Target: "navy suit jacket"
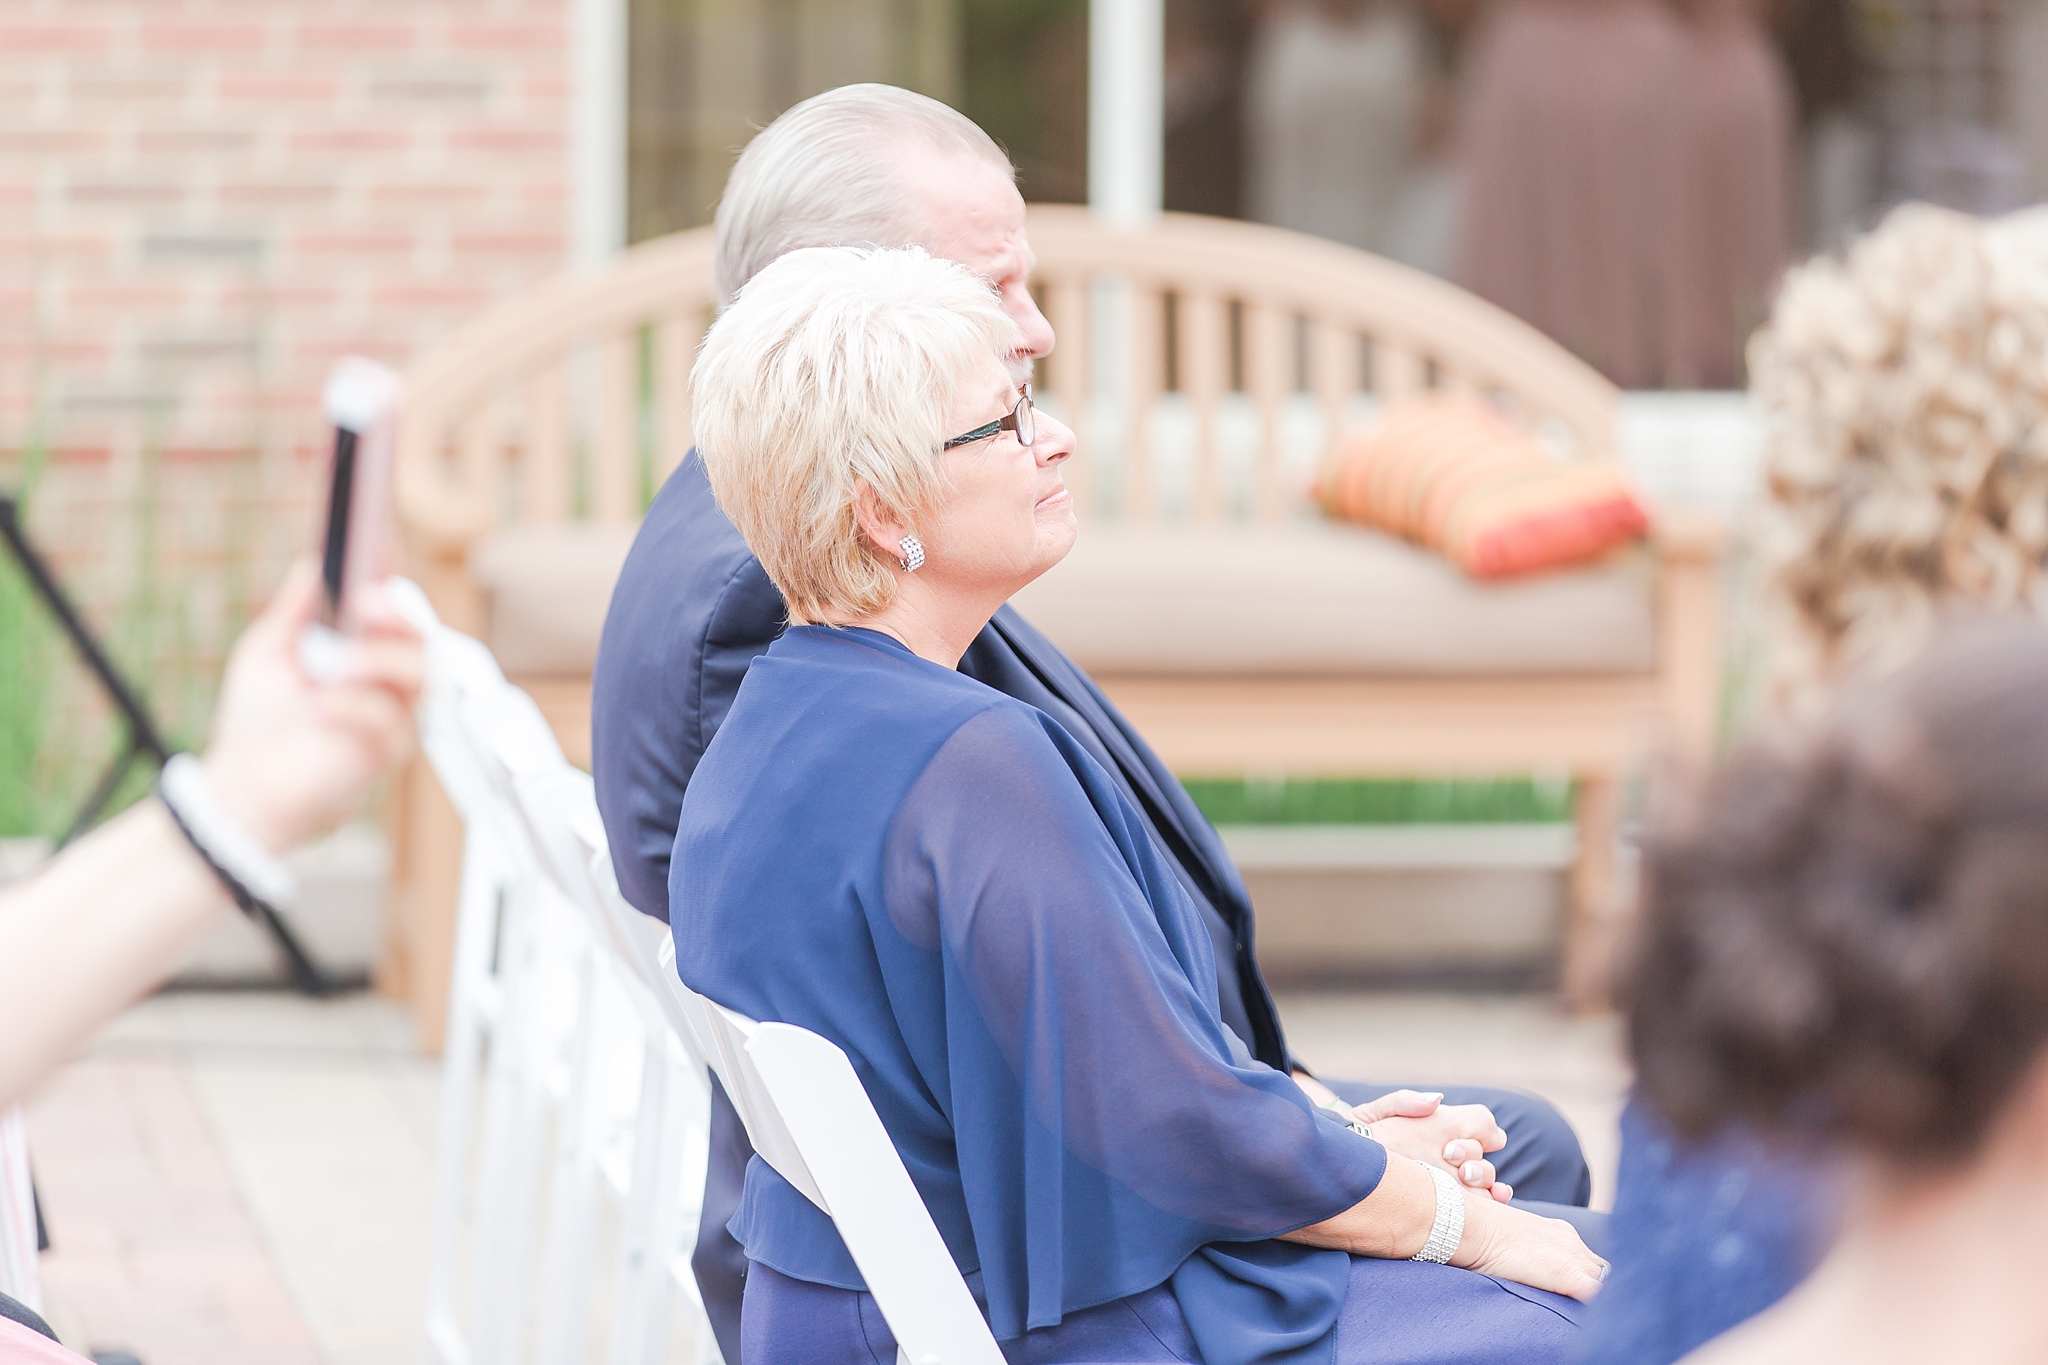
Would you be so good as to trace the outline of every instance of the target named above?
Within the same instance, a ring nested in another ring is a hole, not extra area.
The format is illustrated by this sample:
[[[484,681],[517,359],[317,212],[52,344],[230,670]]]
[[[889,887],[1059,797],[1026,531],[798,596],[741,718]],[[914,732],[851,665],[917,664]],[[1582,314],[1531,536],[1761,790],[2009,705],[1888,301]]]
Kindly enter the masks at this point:
[[[592,754],[597,797],[621,890],[637,909],[667,921],[670,860],[684,792],[707,745],[727,714],[749,665],[785,628],[783,599],[713,497],[702,462],[691,452],[657,494],[629,552],[606,616],[594,671]],[[1085,673],[1010,607],[1003,607],[959,662],[959,671],[1050,714],[1088,750],[1138,809],[1204,917],[1214,943],[1223,1018],[1256,1058],[1282,1071],[1293,1067],[1275,1007],[1255,961],[1253,912],[1246,890],[1220,839],[1179,783]]]

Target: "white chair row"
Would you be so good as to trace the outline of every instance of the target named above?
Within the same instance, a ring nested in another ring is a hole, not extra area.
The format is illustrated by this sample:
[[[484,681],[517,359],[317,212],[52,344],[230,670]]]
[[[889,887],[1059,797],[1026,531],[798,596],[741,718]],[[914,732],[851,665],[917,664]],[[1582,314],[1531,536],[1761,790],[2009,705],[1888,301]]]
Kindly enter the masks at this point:
[[[720,1361],[690,1270],[708,1147],[707,1058],[765,1160],[832,1217],[899,1342],[903,1365],[999,1365],[1003,1358],[844,1052],[820,1035],[782,1023],[759,1024],[691,992],[677,977],[670,937],[620,896],[588,776],[569,764],[530,697],[506,681],[484,645],[440,625],[416,591],[403,598],[429,638],[430,685],[421,716],[421,744],[465,821],[464,876],[446,1058],[428,1317],[429,1365],[565,1364],[591,1359],[595,1270],[608,1269],[614,1299],[603,1357],[607,1362]],[[610,1259],[597,1255],[599,1213],[608,1194],[620,1216]],[[668,1310],[677,1300],[687,1305],[685,1340],[671,1343]]]
[[[714,1365],[720,1360],[690,1272],[708,1141],[708,1086],[701,1058],[670,1021],[671,1006],[636,963],[652,963],[652,921],[609,915],[589,876],[590,832],[604,848],[587,777],[571,767],[529,697],[506,682],[484,646],[435,623],[423,600],[408,594],[408,607],[427,635],[430,681],[420,716],[421,744],[465,822],[464,874],[444,1072],[426,1323],[429,1365],[648,1365],[675,1360]]]

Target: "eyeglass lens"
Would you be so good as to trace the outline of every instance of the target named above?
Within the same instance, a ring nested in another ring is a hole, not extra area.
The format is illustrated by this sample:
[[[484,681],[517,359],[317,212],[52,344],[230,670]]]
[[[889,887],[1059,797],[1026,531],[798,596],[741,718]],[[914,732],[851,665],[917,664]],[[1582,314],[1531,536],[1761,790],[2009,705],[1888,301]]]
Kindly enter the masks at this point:
[[[1035,441],[1034,405],[1031,394],[1027,386],[1015,411],[1017,438],[1022,446],[1031,447]]]

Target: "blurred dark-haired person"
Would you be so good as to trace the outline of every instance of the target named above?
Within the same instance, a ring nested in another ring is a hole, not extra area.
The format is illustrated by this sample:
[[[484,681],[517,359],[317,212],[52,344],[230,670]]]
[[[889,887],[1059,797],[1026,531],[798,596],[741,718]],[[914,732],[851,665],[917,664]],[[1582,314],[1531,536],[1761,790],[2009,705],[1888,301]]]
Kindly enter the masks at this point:
[[[2048,629],[2035,619],[2011,618],[1959,628],[1886,684],[1849,700],[1813,741],[1756,751],[1726,767],[1695,810],[1655,842],[1648,856],[1646,913],[1632,1005],[1631,1045],[1645,1094],[1681,1135],[1704,1135],[1735,1119],[1789,1149],[1843,1153],[1847,1189],[1842,1231],[1816,1273],[1780,1304],[1693,1355],[1703,1365],[1954,1360],[1986,1365],[2048,1360],[2048,1318],[2039,1304],[2041,1269],[2048,1264]]]
[[[2048,542],[2048,216],[2038,209],[1991,222],[1916,204],[1897,210],[1839,259],[1822,258],[1794,272],[1749,352],[1753,387],[1766,418],[1766,506],[1761,539],[1770,661],[1769,725],[1786,734],[1817,722],[1844,688],[1877,683],[1914,659],[1948,615],[2039,608]],[[1591,1365],[1665,1365],[1778,1301],[1810,1271],[1832,1236],[1832,1153],[1823,1145],[1785,1153],[1733,1120],[1691,1142],[1679,1140],[1641,1099],[1626,1111],[1613,1226],[1615,1273],[1590,1317],[1578,1357]]]

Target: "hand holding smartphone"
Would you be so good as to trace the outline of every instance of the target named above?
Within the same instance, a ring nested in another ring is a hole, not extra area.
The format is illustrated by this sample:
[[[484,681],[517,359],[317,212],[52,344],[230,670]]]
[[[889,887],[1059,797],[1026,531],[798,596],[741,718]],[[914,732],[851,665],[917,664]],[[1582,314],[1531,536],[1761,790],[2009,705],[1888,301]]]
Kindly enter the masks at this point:
[[[359,356],[346,356],[336,364],[324,389],[323,405],[334,431],[321,566],[321,621],[300,640],[300,659],[309,674],[318,679],[333,677],[339,665],[341,638],[357,629],[350,605],[363,587],[387,577],[394,568],[392,476],[401,381],[391,368]]]

